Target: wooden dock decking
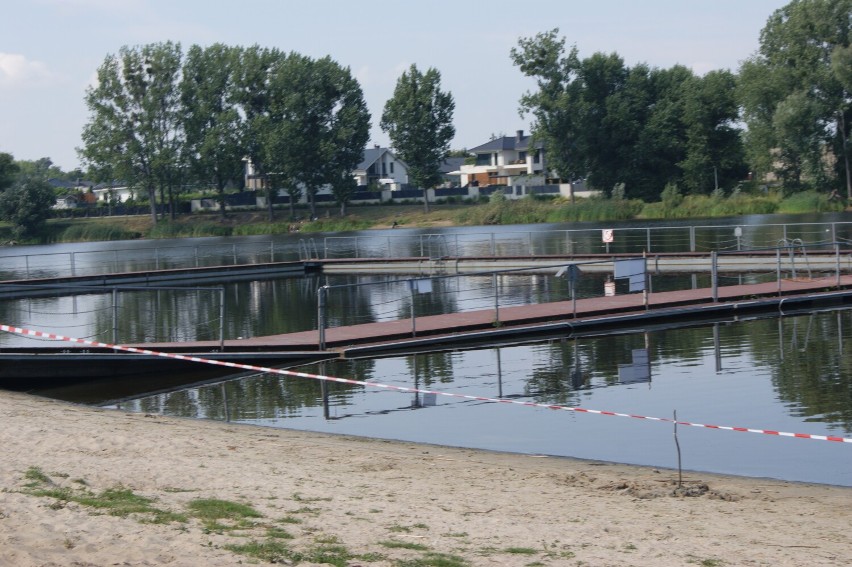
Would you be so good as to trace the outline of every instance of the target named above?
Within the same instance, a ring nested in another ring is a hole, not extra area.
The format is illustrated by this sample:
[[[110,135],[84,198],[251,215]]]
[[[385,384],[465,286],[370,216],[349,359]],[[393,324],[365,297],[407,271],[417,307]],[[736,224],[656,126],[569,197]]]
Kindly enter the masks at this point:
[[[852,301],[852,276],[841,276],[839,286],[835,277],[811,280],[782,280],[780,288],[777,282],[718,287],[718,301],[714,303],[710,287],[649,294],[647,310],[641,293],[576,300],[576,313],[573,301],[565,301],[498,308],[499,324],[492,309],[417,317],[413,334],[411,318],[330,328],[325,330],[325,349],[336,351],[342,355],[377,353],[415,344],[450,345],[472,340],[483,341],[488,337],[531,334],[561,327],[568,332],[572,329],[628,325],[640,319],[644,321],[722,316],[728,313],[778,309],[795,304],[840,304]],[[319,349],[319,332],[314,330],[293,333],[228,340],[224,342],[225,351],[315,351]],[[219,342],[156,343],[132,346],[165,351],[209,351],[218,349]]]
[[[379,356],[404,351],[451,348],[549,336],[567,337],[612,330],[664,324],[677,324],[749,314],[852,303],[852,275],[833,276],[813,279],[798,278],[766,283],[725,286],[717,288],[717,301],[713,300],[711,288],[649,293],[647,304],[642,293],[503,307],[420,317],[329,328],[324,330],[324,348],[320,347],[319,330],[217,341],[169,342],[126,345],[141,349],[191,355],[247,364],[289,366],[326,358]],[[117,375],[118,370],[159,371],[165,358],[141,355],[133,356],[105,347],[94,347],[62,342],[47,342],[35,347],[0,348],[0,383],[5,383],[10,377],[75,376]],[[257,267],[267,273],[278,271],[279,264]]]

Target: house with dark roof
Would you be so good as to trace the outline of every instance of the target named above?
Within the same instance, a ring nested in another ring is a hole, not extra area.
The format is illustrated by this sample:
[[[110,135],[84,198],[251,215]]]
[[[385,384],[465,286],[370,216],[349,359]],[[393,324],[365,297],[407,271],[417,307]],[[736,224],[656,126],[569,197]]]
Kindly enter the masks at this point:
[[[461,166],[459,170],[461,184],[474,186],[513,185],[515,177],[526,176],[540,176],[542,185],[547,172],[542,144],[531,145],[531,136],[525,135],[523,130],[518,130],[515,136],[506,136],[498,137],[469,150],[474,158],[474,163]]]
[[[362,160],[352,174],[360,186],[377,185],[384,189],[398,190],[409,183],[408,174],[408,166],[392,153],[390,149],[376,145],[372,148],[365,149]]]

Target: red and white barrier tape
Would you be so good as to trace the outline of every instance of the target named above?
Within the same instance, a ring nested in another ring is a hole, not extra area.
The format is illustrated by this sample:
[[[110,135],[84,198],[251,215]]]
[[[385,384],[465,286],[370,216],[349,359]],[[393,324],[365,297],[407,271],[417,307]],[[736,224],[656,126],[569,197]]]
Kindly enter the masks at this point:
[[[710,429],[763,434],[777,436],[847,443],[852,443],[852,438],[789,432],[761,429],[703,424],[658,417],[654,417],[575,407],[521,401],[502,398],[494,398],[412,388],[379,383],[347,379],[231,362],[214,360],[193,356],[162,352],[71,337],[0,324],[0,330],[21,335],[67,342],[134,353],[247,370],[342,383],[409,393],[430,394],[469,400],[500,403],[609,416],[623,417]]]

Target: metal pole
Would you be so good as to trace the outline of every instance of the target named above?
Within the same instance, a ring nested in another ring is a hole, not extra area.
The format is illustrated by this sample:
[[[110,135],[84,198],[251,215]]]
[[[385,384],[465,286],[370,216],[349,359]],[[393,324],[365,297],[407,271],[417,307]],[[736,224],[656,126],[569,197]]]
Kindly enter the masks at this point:
[[[499,309],[499,292],[497,275],[495,272],[492,276],[492,284],[494,288],[494,293],[495,301],[494,305],[495,311],[495,326],[499,326],[500,322]]]
[[[776,270],[777,290],[779,295],[781,295],[782,278],[781,275],[781,252],[780,247],[776,249],[776,261],[777,265]]]
[[[650,252],[651,250],[651,233],[650,228],[646,228],[646,252]]]
[[[355,258],[359,258],[359,238],[357,235],[355,238]]]
[[[389,236],[387,238],[388,251],[387,249],[387,258],[391,258],[391,240]]]
[[[155,248],[155,269],[158,270],[160,269],[159,262],[159,248]]]
[[[533,239],[533,235],[531,231],[528,233],[529,249],[529,253],[530,257],[535,255],[534,250]]]
[[[76,275],[75,270],[75,252],[71,252],[70,255],[70,261],[71,275],[74,276]]]
[[[495,234],[492,231],[491,236],[490,244],[491,248],[491,256],[496,256]]]
[[[718,281],[717,262],[717,251],[713,250],[711,253],[711,274],[712,296],[713,301],[716,302],[718,301]]]
[[[575,287],[576,273],[575,271],[577,267],[573,266],[570,268],[572,272],[569,277],[570,281],[570,289],[572,304],[572,309],[573,317],[576,318],[576,292]]]
[[[274,240],[270,240],[270,263],[274,263],[275,253]]]
[[[114,261],[113,272],[118,272],[118,269],[117,250],[115,250],[113,251]]]
[[[224,352],[224,330],[225,308],[225,289],[223,285],[219,289],[220,304],[219,307],[219,334],[220,352]]]
[[[696,239],[695,226],[690,226],[690,249],[691,253],[696,251]]]
[[[415,299],[414,280],[409,280],[409,285],[411,297],[410,306],[411,327],[412,331],[412,337],[416,337],[416,328],[415,305]]]
[[[117,288],[113,287],[112,290],[112,344],[118,344],[118,328],[117,330],[118,322],[118,317]]]
[[[198,246],[195,246],[194,248],[195,262],[195,267],[199,267],[199,261],[198,250]]]
[[[236,244],[233,244],[232,246],[233,260],[234,265],[237,265],[237,257]]]
[[[840,252],[839,243],[835,242],[834,244],[835,252],[835,257],[836,279],[836,283],[837,287],[840,287],[841,280],[840,271]]]
[[[25,258],[26,274],[26,278],[29,279],[30,277],[29,259],[29,255],[26,255]]]
[[[322,286],[317,290],[318,300],[318,315],[317,319],[318,331],[318,344],[319,350],[325,350],[325,327],[326,323],[325,319],[326,315],[326,294],[327,286]]]

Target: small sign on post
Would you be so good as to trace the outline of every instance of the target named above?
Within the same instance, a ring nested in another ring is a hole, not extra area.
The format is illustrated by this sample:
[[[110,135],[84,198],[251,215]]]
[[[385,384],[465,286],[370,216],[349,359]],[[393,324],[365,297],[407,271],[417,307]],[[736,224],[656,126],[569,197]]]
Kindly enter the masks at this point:
[[[609,248],[610,244],[614,241],[614,229],[602,229],[602,241],[605,245],[607,255],[609,252]]]

